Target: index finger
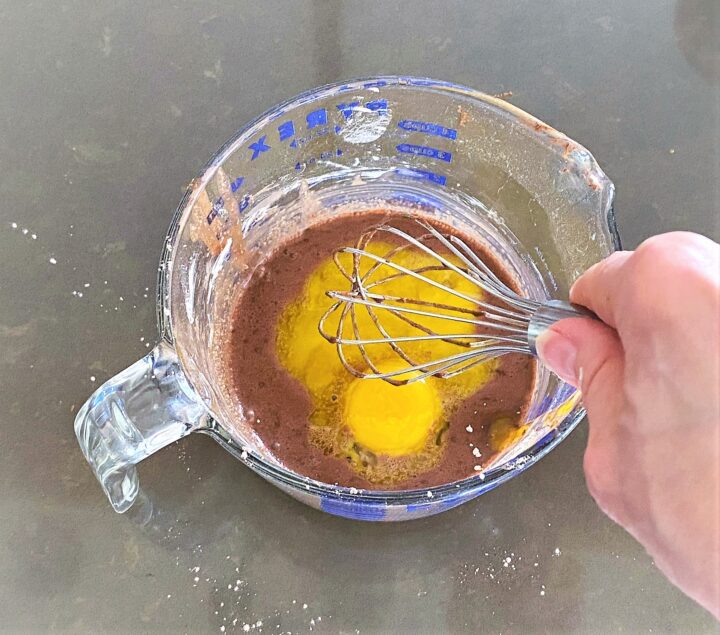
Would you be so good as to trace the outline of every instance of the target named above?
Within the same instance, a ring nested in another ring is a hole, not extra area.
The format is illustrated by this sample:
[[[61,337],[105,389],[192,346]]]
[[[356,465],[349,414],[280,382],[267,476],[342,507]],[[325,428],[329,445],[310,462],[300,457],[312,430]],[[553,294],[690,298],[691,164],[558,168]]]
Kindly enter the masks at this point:
[[[624,270],[626,264],[633,252],[629,251],[617,251],[591,267],[576,280],[570,291],[570,300],[593,311],[602,321],[613,328],[617,328],[617,304],[622,281],[626,274]]]

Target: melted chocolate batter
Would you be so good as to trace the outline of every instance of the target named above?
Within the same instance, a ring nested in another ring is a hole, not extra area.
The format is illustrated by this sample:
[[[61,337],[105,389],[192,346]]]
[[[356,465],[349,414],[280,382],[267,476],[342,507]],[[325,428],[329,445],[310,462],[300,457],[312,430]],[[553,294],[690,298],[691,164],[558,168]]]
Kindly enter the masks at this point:
[[[445,446],[439,462],[427,471],[390,484],[371,482],[357,473],[347,461],[325,453],[310,440],[308,420],[313,406],[304,386],[281,365],[276,355],[276,328],[280,314],[288,303],[298,296],[311,272],[339,246],[353,245],[364,231],[396,214],[378,210],[352,215],[339,216],[323,224],[312,227],[268,256],[236,303],[227,361],[236,397],[255,418],[253,427],[266,446],[282,464],[298,473],[326,483],[369,489],[409,489],[436,486],[465,478],[477,472],[474,466],[487,464],[495,452],[490,443],[489,429],[492,422],[508,418],[520,425],[524,418],[534,382],[535,362],[531,356],[513,354],[502,357],[494,377],[474,394],[457,405],[449,417],[449,426],[442,435],[441,443]],[[463,237],[481,256],[486,264],[509,286],[516,286],[493,254]],[[473,454],[473,448],[479,448],[482,459]],[[448,228],[438,227],[447,233]]]

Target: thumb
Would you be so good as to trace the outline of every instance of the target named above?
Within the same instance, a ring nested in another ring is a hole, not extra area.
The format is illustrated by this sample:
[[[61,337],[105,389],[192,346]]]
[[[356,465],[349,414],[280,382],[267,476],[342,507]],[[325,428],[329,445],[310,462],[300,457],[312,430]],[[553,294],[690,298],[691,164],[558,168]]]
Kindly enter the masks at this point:
[[[601,322],[584,318],[572,318],[559,321],[538,337],[536,346],[540,359],[561,378],[581,390],[583,403],[588,413],[589,427],[589,438],[584,460],[584,467],[588,488],[600,507],[617,522],[622,522],[627,516],[617,500],[619,448],[622,436],[620,432],[620,416],[623,404],[624,352],[616,331]]]
[[[622,385],[624,370],[624,355],[622,346],[616,331],[599,321],[582,318],[572,318],[562,320],[554,324],[537,338],[536,346],[540,359],[563,380],[581,389],[585,407],[591,421],[606,422],[614,421],[619,413],[619,405],[623,394]]]

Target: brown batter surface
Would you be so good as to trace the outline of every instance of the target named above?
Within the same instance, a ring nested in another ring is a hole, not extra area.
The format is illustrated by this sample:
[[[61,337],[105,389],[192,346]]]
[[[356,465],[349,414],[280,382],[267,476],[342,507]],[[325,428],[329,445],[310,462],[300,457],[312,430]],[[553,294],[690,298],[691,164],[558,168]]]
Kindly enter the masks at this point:
[[[297,297],[313,270],[340,246],[354,245],[361,234],[373,226],[388,219],[388,211],[378,210],[352,215],[340,215],[325,223],[312,227],[268,256],[236,303],[227,360],[236,397],[242,405],[259,437],[280,463],[299,474],[327,483],[366,489],[407,489],[431,487],[462,479],[478,472],[477,467],[487,464],[507,440],[507,430],[519,430],[529,402],[535,375],[535,362],[531,356],[515,354],[502,357],[492,380],[448,412],[449,426],[438,435],[437,443],[443,445],[438,462],[428,470],[394,482],[372,482],[359,474],[348,461],[328,453],[312,442],[309,422],[313,406],[305,387],[282,366],[276,352],[277,322],[285,306]],[[464,237],[465,242],[471,243],[487,265],[509,286],[515,286],[508,274],[491,253]],[[394,219],[392,223],[402,225],[403,221]],[[437,226],[446,233],[449,228]]]

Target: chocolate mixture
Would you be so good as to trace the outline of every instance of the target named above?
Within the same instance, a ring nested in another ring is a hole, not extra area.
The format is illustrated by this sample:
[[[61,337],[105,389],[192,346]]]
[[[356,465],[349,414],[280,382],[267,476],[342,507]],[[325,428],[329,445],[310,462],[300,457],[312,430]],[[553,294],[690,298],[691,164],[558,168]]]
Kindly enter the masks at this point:
[[[445,447],[439,462],[427,471],[389,485],[370,482],[355,471],[348,461],[325,453],[310,440],[309,425],[312,403],[305,387],[282,366],[276,354],[276,324],[285,306],[298,296],[311,272],[341,245],[353,245],[361,234],[388,217],[388,212],[378,210],[352,215],[339,216],[325,223],[311,228],[270,255],[238,300],[234,312],[228,356],[228,364],[237,398],[254,418],[253,427],[266,446],[283,465],[301,474],[323,482],[368,489],[406,489],[430,487],[463,479],[477,472],[475,466],[488,463],[494,452],[489,436],[490,425],[500,419],[511,419],[519,425],[524,419],[534,381],[535,363],[532,357],[512,354],[502,357],[493,379],[455,407],[441,441]],[[491,253],[463,237],[506,284],[513,286],[510,277]],[[473,448],[479,449],[482,459],[473,454]]]

